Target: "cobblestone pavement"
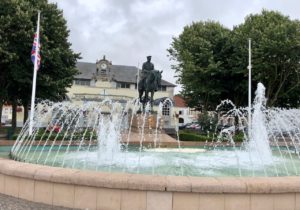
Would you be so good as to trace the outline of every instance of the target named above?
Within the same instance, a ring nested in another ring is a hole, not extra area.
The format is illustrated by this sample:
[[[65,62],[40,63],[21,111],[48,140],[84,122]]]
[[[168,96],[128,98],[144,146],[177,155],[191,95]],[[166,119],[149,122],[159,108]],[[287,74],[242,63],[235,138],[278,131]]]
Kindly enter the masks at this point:
[[[1,194],[0,195],[0,210],[73,210],[73,209],[62,207],[58,207],[44,204],[36,203],[24,200]]]

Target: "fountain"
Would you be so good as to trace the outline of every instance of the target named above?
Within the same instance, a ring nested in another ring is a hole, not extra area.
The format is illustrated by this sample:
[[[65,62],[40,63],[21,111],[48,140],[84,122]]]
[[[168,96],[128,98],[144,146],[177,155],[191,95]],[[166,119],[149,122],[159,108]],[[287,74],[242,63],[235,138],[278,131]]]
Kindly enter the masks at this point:
[[[299,140],[299,122],[295,116],[300,114],[297,110],[266,109],[265,89],[263,85],[259,82],[254,103],[253,117],[249,140],[247,136],[246,127],[242,131],[246,140],[238,147],[228,129],[222,129],[221,134],[227,133],[226,139],[218,139],[203,148],[181,148],[179,143],[177,148],[160,148],[158,134],[162,135],[162,128],[160,120],[162,116],[162,103],[154,121],[150,111],[138,116],[133,114],[140,109],[140,104],[131,102],[122,105],[108,100],[98,103],[89,102],[79,106],[68,102],[58,103],[45,102],[37,106],[37,115],[35,119],[35,129],[32,135],[28,134],[27,125],[25,125],[14,146],[11,153],[14,159],[26,162],[61,167],[85,169],[100,171],[116,171],[157,175],[210,176],[275,176],[298,175],[300,165],[298,148]],[[235,114],[239,123],[245,121],[245,112],[235,107],[227,113],[230,115]],[[288,137],[283,136],[281,125],[276,125],[283,120]],[[138,128],[135,132],[131,132],[133,120]],[[139,142],[138,146],[130,146],[132,139]],[[154,140],[150,143],[145,141],[145,137]],[[269,140],[272,136],[272,144],[276,147],[270,147]],[[293,133],[287,129],[291,129],[297,133]],[[229,143],[229,147],[223,147]]]
[[[188,202],[179,201],[176,196],[178,191],[189,193],[193,196],[200,194],[200,199],[205,197],[208,192],[213,196],[219,193],[225,193],[222,198],[229,203],[233,202],[243,203],[240,198],[233,200],[225,196],[237,193],[243,193],[250,202],[250,195],[266,193],[287,193],[294,196],[300,190],[296,187],[299,179],[282,179],[286,176],[298,176],[300,169],[299,147],[300,139],[300,110],[294,109],[266,108],[265,87],[259,82],[252,112],[252,125],[248,127],[246,118],[247,114],[246,109],[236,107],[232,104],[233,109],[225,113],[225,118],[234,117],[236,122],[235,127],[221,130],[212,142],[208,142],[204,147],[186,148],[179,144],[177,148],[165,148],[168,144],[163,145],[163,139],[166,135],[162,129],[163,118],[162,109],[164,105],[160,104],[156,114],[147,111],[138,115],[135,114],[142,106],[136,101],[123,104],[106,100],[100,103],[89,102],[79,106],[68,102],[54,103],[46,101],[37,105],[33,134],[29,135],[27,121],[11,151],[11,157],[32,167],[46,167],[51,175],[41,175],[44,181],[62,183],[66,185],[81,185],[100,188],[123,189],[122,202],[126,202],[127,193],[133,192],[139,195],[146,190],[148,203],[148,196],[158,198],[165,196],[163,200],[171,203],[175,207]],[[244,141],[240,143],[234,141],[234,132],[239,132],[244,136]],[[232,103],[226,100],[220,104]],[[206,205],[204,201],[196,205]],[[134,198],[135,202],[143,202],[138,199]],[[34,177],[40,177],[36,171]],[[263,179],[260,177],[278,177]],[[233,175],[239,177],[232,180]],[[220,195],[210,199],[218,199]],[[86,207],[85,204],[75,206]],[[171,192],[172,197],[166,197]],[[71,170],[70,174],[64,170]],[[223,206],[224,200],[219,202]],[[163,194],[154,194],[158,191]],[[173,143],[178,140],[172,139]],[[274,183],[280,184],[275,187]]]

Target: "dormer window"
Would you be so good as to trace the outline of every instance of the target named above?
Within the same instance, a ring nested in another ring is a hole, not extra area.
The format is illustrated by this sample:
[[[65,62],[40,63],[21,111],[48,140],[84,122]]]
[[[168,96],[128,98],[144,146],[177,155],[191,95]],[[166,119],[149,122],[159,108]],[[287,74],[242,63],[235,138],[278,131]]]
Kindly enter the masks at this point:
[[[88,86],[90,86],[90,80],[88,79],[75,79],[74,82],[75,85]]]
[[[128,83],[122,82],[118,82],[117,84],[117,88],[128,88],[129,89],[130,88],[130,84]]]

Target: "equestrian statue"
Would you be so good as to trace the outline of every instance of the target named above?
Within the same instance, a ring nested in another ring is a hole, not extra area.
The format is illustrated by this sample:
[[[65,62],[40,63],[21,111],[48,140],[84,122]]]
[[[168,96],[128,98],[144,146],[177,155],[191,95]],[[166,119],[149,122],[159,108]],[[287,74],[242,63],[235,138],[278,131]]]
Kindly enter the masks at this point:
[[[160,87],[161,83],[162,71],[160,71],[154,70],[154,65],[151,61],[151,56],[147,56],[147,61],[143,63],[140,79],[138,83],[139,99],[140,101],[143,105],[143,110],[145,110],[145,107],[148,102],[150,102],[151,109],[152,111],[154,92],[157,92]],[[150,99],[149,97],[149,93],[151,94]]]

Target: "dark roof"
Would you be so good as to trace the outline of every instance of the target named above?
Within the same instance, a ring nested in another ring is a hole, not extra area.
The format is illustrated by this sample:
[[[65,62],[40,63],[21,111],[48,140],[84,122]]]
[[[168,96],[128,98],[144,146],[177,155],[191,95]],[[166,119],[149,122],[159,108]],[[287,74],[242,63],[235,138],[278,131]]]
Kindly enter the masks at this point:
[[[111,76],[114,78],[112,79],[119,82],[136,83],[137,77],[137,72],[138,68],[133,66],[116,65],[112,65],[110,68],[111,72]]]
[[[137,70],[138,68],[134,66],[116,65],[111,65],[110,68],[110,73],[109,73],[113,80],[120,82],[132,83],[136,84]],[[91,79],[96,71],[96,63],[78,62],[77,62],[76,66],[81,74],[76,75],[75,78],[80,79]],[[163,86],[175,87],[176,85],[162,79],[161,84]]]
[[[91,79],[93,75],[94,72],[95,74],[96,67],[96,63],[77,62],[76,66],[78,69],[80,73],[81,74],[76,75],[75,78],[80,79]]]

